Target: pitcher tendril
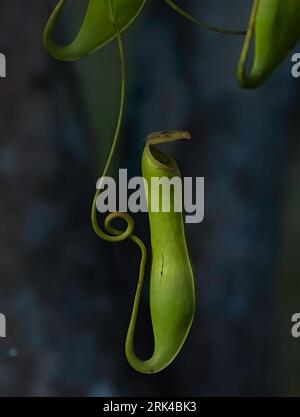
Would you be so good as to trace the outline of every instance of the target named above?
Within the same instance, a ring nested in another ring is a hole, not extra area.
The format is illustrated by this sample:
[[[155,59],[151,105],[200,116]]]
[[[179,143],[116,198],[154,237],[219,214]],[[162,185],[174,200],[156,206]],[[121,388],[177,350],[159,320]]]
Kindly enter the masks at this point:
[[[109,155],[101,178],[107,176],[111,167],[114,156],[116,152],[120,137],[124,112],[125,100],[126,86],[125,57],[122,39],[120,33],[117,37],[120,60],[121,76],[121,86],[120,103],[118,119],[115,134]],[[127,232],[123,233],[118,233],[115,229],[113,233],[116,236],[111,236],[102,231],[98,224],[97,215],[97,209],[96,205],[98,196],[101,192],[101,182],[100,185],[96,191],[92,206],[91,217],[92,223],[94,230],[99,237],[110,242],[117,242],[125,239],[132,233],[134,226],[133,220],[126,213],[113,213],[108,216],[105,224],[105,229],[111,233],[110,223],[114,218],[119,217],[123,218],[126,222],[128,226]]]
[[[243,30],[228,30],[220,28],[210,25],[203,21],[194,17],[190,14],[181,8],[171,0],[164,0],[172,9],[181,15],[181,16],[207,30],[226,35],[237,36],[245,35],[247,31]]]

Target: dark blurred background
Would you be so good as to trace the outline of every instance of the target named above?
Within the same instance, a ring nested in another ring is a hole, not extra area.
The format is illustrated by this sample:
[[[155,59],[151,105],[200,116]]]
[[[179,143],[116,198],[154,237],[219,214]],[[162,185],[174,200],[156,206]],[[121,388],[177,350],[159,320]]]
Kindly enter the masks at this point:
[[[159,375],[142,376],[129,367],[123,352],[137,278],[139,252],[132,243],[109,244],[98,239],[90,226],[90,208],[96,181],[101,173],[113,135],[118,107],[119,87],[119,62],[115,43],[76,64],[59,63],[46,54],[41,42],[43,26],[57,0],[3,1],[1,5],[0,51],[7,56],[7,79],[0,80],[0,197],[0,263],[1,269],[0,312],[7,316],[7,339],[0,339],[0,396],[42,396],[253,395],[300,395],[300,340],[291,338],[291,315],[299,311],[300,181],[299,108],[300,83],[291,77],[289,58],[266,85],[255,91],[242,91],[237,83],[234,73],[244,37],[229,37],[207,32],[181,18],[160,0],[151,0],[125,36],[128,83],[125,121],[116,166],[128,167],[130,176],[140,175],[140,162],[145,136],[152,131],[167,129],[188,129],[194,138],[190,144],[174,144],[170,148],[185,176],[204,176],[206,181],[205,222],[186,226],[197,277],[197,314],[188,340],[175,362]],[[252,0],[177,0],[193,14],[221,27],[246,28]],[[153,348],[146,286],[136,337],[138,355],[149,356]],[[73,39],[87,1],[75,0],[67,5],[59,36],[65,41]],[[138,215],[135,232],[149,243],[147,216]]]

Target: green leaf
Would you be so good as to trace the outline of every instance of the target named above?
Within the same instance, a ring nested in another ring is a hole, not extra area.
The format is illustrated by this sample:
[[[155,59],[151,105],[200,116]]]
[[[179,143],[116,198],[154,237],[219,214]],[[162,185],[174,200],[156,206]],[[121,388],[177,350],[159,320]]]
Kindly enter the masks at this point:
[[[58,59],[66,61],[74,61],[104,46],[116,37],[118,33],[122,32],[132,23],[143,7],[146,0],[90,0],[82,24],[76,37],[69,45],[61,46],[54,41],[54,33],[57,23],[66,0],[60,0],[49,19],[45,28],[43,37],[44,45],[51,55]]]

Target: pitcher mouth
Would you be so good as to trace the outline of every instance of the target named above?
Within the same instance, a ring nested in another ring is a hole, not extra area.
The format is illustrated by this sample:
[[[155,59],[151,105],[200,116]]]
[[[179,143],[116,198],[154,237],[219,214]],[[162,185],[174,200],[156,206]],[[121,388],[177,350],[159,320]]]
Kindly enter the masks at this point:
[[[190,140],[191,136],[189,132],[182,130],[170,130],[168,131],[160,131],[154,132],[148,135],[146,140],[157,144],[158,143],[172,142],[173,141],[182,139],[186,139]]]
[[[146,139],[147,143],[146,147],[146,151],[153,164],[157,166],[161,169],[165,171],[174,172],[178,172],[178,167],[175,161],[172,157],[160,150],[154,145],[162,144],[184,139],[190,140],[191,136],[189,132],[181,130],[172,130],[168,131],[160,131],[152,133]]]
[[[174,172],[178,170],[177,165],[174,159],[165,153],[163,152],[153,145],[149,144],[146,149],[150,159],[151,159],[152,163],[158,167],[159,169],[170,172]]]

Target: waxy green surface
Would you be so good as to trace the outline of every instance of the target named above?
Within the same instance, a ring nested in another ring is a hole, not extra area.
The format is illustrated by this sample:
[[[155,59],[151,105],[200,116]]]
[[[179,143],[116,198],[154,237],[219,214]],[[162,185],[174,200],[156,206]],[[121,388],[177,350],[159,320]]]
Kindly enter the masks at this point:
[[[300,37],[300,0],[255,0],[250,21],[248,37],[246,37],[244,48],[239,67],[238,74],[240,83],[243,87],[250,88],[258,87],[271,76],[274,71],[282,62],[296,45]],[[246,66],[252,35],[254,35],[255,49],[253,66],[248,73]]]
[[[150,284],[150,307],[154,339],[154,352],[151,358],[144,361],[138,358],[134,351],[134,335],[136,316],[133,314],[129,328],[126,343],[126,352],[127,358],[132,367],[143,373],[152,373],[159,372],[171,363],[180,351],[186,339],[193,321],[195,309],[195,299],[194,274],[185,236],[185,231],[182,212],[174,212],[174,188],[170,187],[170,194],[166,198],[170,198],[170,212],[163,212],[161,205],[158,212],[151,211],[151,196],[152,192],[151,179],[156,178],[160,179],[166,177],[170,179],[182,176],[173,158],[169,155],[157,149],[155,145],[181,139],[190,139],[188,132],[162,132],[164,133],[153,134],[147,142],[143,153],[142,162],[143,176],[148,184],[148,206],[151,237],[152,257]],[[162,191],[160,191],[160,201],[162,201]],[[135,302],[139,303],[139,295]]]
[[[130,25],[141,10],[145,4],[145,0],[89,0],[87,11],[79,31],[76,37],[69,45],[63,46],[56,43],[54,39],[54,32],[61,14],[63,8],[67,0],[60,0],[53,12],[44,30],[44,44],[49,53],[57,59],[67,61],[74,61],[102,47],[113,39]]]

